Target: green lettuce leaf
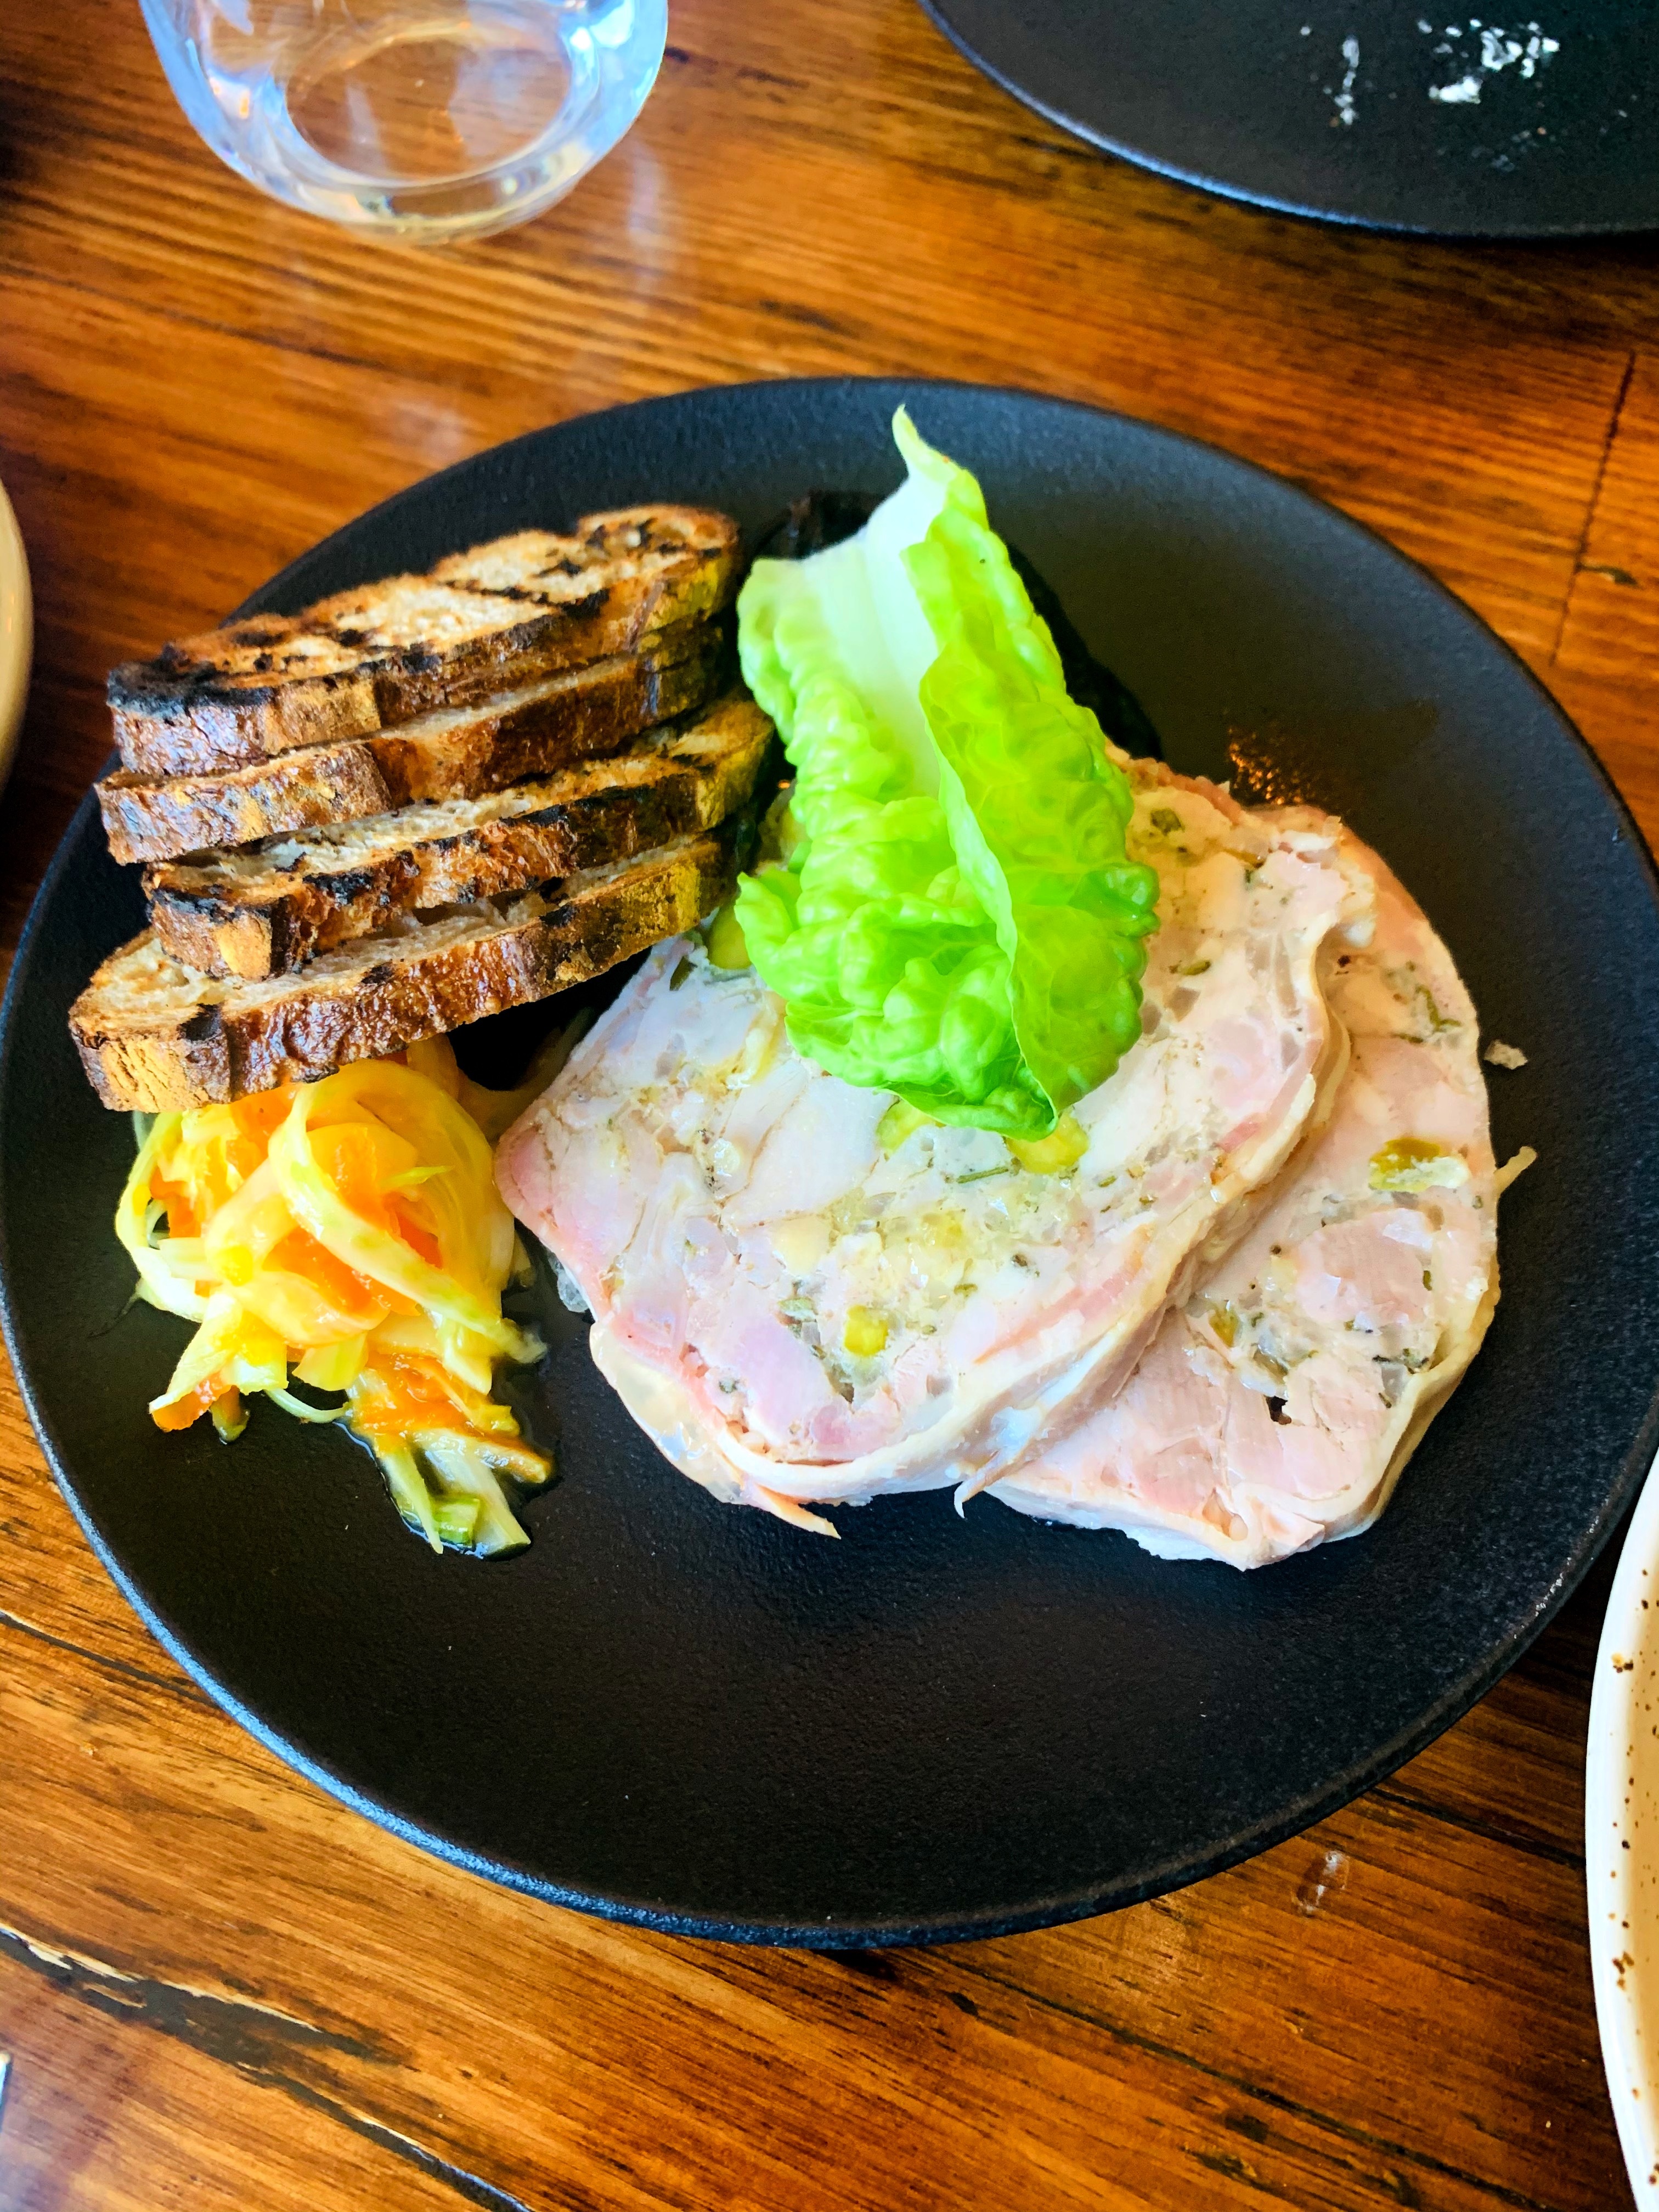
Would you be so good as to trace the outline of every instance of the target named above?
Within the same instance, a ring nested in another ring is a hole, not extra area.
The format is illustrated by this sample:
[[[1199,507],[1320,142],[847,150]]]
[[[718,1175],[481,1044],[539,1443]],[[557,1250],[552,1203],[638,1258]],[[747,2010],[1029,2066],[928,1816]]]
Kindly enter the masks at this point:
[[[800,562],[757,562],[739,600],[739,653],[750,690],[778,726],[797,776],[792,811],[804,837],[787,867],[767,869],[741,883],[737,915],[758,973],[786,1001],[790,1038],[803,1054],[851,1083],[890,1090],[933,1117],[1027,1137],[1048,1134],[1063,1111],[1108,1077],[1138,1033],[1145,938],[1156,925],[1157,876],[1125,856],[1132,793],[1092,714],[1069,699],[1054,644],[989,525],[977,482],[922,441],[902,409],[893,426],[909,476],[855,538]]]

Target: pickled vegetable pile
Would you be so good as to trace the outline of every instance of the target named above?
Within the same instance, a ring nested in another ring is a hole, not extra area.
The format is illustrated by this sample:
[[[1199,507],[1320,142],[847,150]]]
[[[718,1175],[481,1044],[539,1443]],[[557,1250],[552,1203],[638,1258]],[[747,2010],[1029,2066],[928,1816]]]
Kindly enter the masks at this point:
[[[493,1395],[497,1367],[540,1357],[538,1340],[502,1315],[502,1292],[525,1256],[493,1179],[491,1152],[449,1047],[440,1040],[392,1060],[360,1061],[313,1085],[289,1085],[234,1103],[158,1115],[145,1132],[117,1212],[116,1231],[139,1272],[138,1297],[198,1326],[150,1414],[163,1430],[181,1430],[205,1415],[228,1442],[242,1433],[251,1397],[261,1395],[303,1421],[339,1423],[374,1451],[404,1518],[431,1543],[487,1554],[524,1544],[508,1485],[545,1481],[550,1463],[521,1441],[514,1412]],[[334,1402],[298,1395],[295,1383]]]

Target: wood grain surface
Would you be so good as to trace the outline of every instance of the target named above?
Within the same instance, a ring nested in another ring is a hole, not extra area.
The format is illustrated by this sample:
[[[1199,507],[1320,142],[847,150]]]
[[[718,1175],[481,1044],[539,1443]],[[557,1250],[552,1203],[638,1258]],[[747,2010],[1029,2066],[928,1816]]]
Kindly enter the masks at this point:
[[[1310,1833],[1203,1887],[1087,1926],[945,1951],[827,1957],[723,1950],[586,1921],[495,1890],[379,1832],[288,1771],[224,1718],[147,1638],[98,1566],[51,1484],[8,1376],[0,1385],[0,2051],[12,2059],[0,2113],[3,2212],[316,2212],[316,2207],[754,2208],[754,2212],[896,2212],[896,2207],[1423,2208],[1423,2212],[1603,2212],[1628,2203],[1598,2057],[1584,1923],[1581,1764],[1605,1567],[1486,1703],[1389,1783]],[[30,547],[38,607],[37,672],[17,769],[0,808],[0,950],[14,944],[33,886],[110,742],[100,690],[107,665],[210,622],[317,537],[417,476],[508,435],[599,404],[708,381],[845,369],[981,377],[1106,404],[1223,444],[1322,493],[1426,563],[1494,625],[1573,712],[1652,836],[1659,830],[1659,246],[1646,241],[1473,251],[1327,230],[1215,202],[1096,157],[982,82],[907,0],[677,0],[660,84],[635,131],[562,210],[500,240],[430,255],[358,241],[260,199],[198,145],[172,101],[130,0],[0,8],[0,469]]]

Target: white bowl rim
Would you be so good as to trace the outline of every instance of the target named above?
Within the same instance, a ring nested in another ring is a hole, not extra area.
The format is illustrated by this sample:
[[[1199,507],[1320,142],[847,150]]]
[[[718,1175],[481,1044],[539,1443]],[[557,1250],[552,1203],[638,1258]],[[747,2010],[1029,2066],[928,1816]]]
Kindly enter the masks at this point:
[[[0,483],[0,785],[3,784],[15,757],[27,691],[33,651],[33,612],[30,574],[22,537],[3,487]]]
[[[1593,1681],[1585,1780],[1586,1878],[1592,1974],[1607,2086],[1632,2191],[1641,2212],[1659,2212],[1659,1465],[1656,1462],[1631,1522],[1603,1624]],[[1636,1778],[1643,1775],[1649,1802],[1645,1824]],[[1644,1745],[1639,1765],[1632,1757],[1638,1741]]]

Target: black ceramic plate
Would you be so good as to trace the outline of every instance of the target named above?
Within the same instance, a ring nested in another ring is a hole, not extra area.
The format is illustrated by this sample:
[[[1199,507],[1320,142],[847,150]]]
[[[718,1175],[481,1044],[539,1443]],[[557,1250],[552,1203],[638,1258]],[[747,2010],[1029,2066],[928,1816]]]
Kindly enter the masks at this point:
[[[562,1479],[526,1509],[532,1547],[497,1564],[434,1557],[401,1528],[371,1462],[347,1442],[263,1408],[229,1450],[204,1425],[163,1438],[143,1413],[183,1341],[184,1324],[138,1307],[108,1219],[131,1152],[128,1123],[94,1103],[66,1039],[64,1012],[94,964],[140,921],[137,882],[109,862],[90,806],[76,820],[40,896],[15,968],[0,1046],[0,1255],[9,1345],[59,1481],[119,1585],[168,1648],[243,1723],[306,1772],[397,1832],[501,1880],[583,1908],[710,1935],[799,1944],[873,1944],[990,1933],[1083,1916],[1191,1881],[1286,1836],[1375,1781],[1433,1737],[1498,1677],[1580,1577],[1654,1451],[1659,1330],[1651,1258],[1659,1237],[1659,915],[1651,868],[1628,817],[1549,699],[1477,620],[1407,561],[1318,502],[1211,449],[1088,410],[984,388],[848,380],[712,390],[586,418],[518,441],[415,487],[307,554],[252,603],[280,608],[506,531],[654,495],[722,503],[757,527],[806,485],[885,488],[899,473],[886,427],[896,402],[981,476],[994,515],[1055,586],[1088,641],[1145,702],[1177,766],[1225,775],[1232,758],[1341,808],[1399,868],[1455,949],[1491,1032],[1526,1049],[1528,1068],[1492,1079],[1498,1153],[1529,1139],[1542,1157],[1504,1206],[1503,1304],[1487,1346],[1371,1534],[1257,1573],[1152,1561],[1123,1538],[1043,1527],[981,1499],[958,1519],[945,1492],[841,1512],[838,1544],[714,1503],[657,1458],[588,1363],[582,1324],[540,1296],[552,1352],[530,1389],[533,1423],[557,1451]]]
[[[1635,231],[1659,227],[1659,43],[1651,0],[1540,0],[1498,20],[1409,0],[1361,7],[1323,0],[924,0],[939,26],[994,80],[1051,119],[1105,149],[1206,190],[1304,215],[1447,237],[1532,238]]]

